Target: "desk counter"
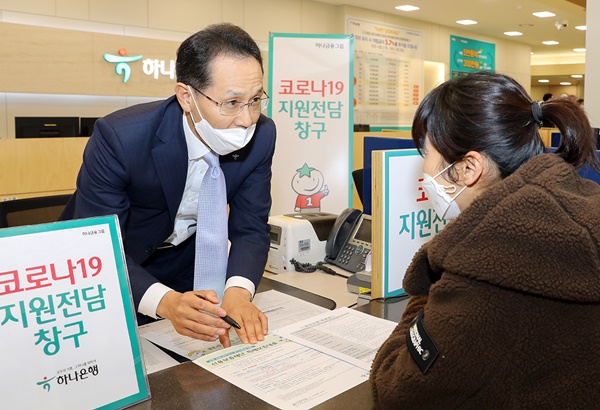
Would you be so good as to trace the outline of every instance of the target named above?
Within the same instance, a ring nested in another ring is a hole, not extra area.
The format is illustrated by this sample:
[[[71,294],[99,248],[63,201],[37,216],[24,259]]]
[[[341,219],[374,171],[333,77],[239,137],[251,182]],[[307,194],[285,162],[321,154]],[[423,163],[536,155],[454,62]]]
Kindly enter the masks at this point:
[[[254,410],[275,409],[275,407],[211,373],[191,362],[187,362],[149,375],[150,390],[152,395],[151,399],[131,407],[137,410],[169,410],[176,409],[180,410],[217,408],[221,410]],[[322,410],[345,409],[372,409],[373,403],[369,382],[365,382],[313,408]],[[369,314],[398,322],[407,303],[407,299],[384,302],[376,300],[355,309]],[[323,305],[328,303],[324,299],[299,289],[294,289],[285,284],[275,283],[268,279],[260,284],[263,289],[270,288],[275,289],[309,301]],[[333,303],[329,306],[333,310]]]
[[[310,273],[303,273],[294,271],[277,274],[265,271],[263,277],[298,288],[323,297],[328,298],[334,301],[337,308],[354,306],[357,302],[358,295],[348,291],[347,284],[347,277],[328,274],[321,271],[317,271]],[[345,275],[351,275],[347,271]]]

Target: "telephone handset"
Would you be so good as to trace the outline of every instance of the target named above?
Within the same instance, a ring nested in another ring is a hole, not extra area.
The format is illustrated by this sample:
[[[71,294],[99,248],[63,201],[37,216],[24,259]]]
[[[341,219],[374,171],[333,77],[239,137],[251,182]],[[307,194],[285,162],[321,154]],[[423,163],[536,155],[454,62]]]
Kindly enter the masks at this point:
[[[365,269],[365,259],[371,248],[371,217],[362,213],[359,209],[349,208],[343,211],[336,220],[329,235],[326,245],[326,254],[325,261],[338,266],[351,272],[357,272]]]

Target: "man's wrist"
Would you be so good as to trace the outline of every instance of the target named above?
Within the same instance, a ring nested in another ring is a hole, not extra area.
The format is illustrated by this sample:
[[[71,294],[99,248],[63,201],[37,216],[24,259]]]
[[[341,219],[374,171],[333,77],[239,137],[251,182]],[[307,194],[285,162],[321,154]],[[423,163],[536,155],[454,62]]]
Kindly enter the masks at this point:
[[[138,308],[138,313],[157,319],[157,315],[162,316],[158,312],[158,307],[165,295],[170,291],[172,291],[172,289],[166,286],[161,283],[157,282],[150,286],[144,294],[141,299]]]
[[[226,289],[224,294],[228,294],[231,296],[238,297],[247,298],[248,301],[252,301],[253,297],[253,296],[248,289],[242,287],[236,286],[230,286],[230,287]]]
[[[256,289],[254,283],[250,280],[244,277],[240,276],[232,276],[226,282],[224,291],[226,291],[230,288],[234,287],[237,288],[241,288],[247,290],[249,293],[250,301],[252,301],[254,297]]]
[[[173,290],[166,292],[163,297],[160,301],[156,309],[156,315],[161,318],[165,318],[169,319],[169,308],[171,300],[179,293]]]

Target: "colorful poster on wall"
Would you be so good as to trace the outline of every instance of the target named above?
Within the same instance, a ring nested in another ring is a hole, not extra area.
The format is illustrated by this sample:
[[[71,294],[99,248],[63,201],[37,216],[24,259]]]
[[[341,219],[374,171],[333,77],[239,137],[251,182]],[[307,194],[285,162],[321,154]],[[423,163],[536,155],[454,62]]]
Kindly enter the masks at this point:
[[[415,30],[347,17],[345,33],[354,36],[355,48],[355,124],[370,124],[372,129],[382,125],[391,128],[411,126],[415,111],[423,97],[424,72],[423,33]]]
[[[452,78],[476,71],[495,71],[495,44],[454,36],[450,36],[450,51],[451,55],[450,62],[450,72]]]
[[[441,231],[446,224],[431,207],[431,203],[421,185],[423,178],[423,159],[416,149],[373,151],[373,217],[372,221],[373,235],[372,297],[387,297],[400,295],[404,293],[402,286],[405,273],[414,255],[420,247]]]
[[[270,215],[280,215],[290,213],[328,212],[337,214],[351,205],[352,198],[350,160],[352,153],[353,119],[352,103],[353,89],[353,41],[349,35],[310,35],[271,33],[269,45],[269,88],[271,95],[269,115],[277,125],[277,142],[272,169],[272,191],[273,203]]]
[[[0,230],[0,364],[0,409],[77,409],[90,408],[113,409],[122,408],[149,398],[149,389],[142,357],[116,215]]]

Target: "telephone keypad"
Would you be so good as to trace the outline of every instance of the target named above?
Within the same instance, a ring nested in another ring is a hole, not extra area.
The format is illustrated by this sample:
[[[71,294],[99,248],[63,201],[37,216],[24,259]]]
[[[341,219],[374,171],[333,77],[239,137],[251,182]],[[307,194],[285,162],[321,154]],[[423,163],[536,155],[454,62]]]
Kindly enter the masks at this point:
[[[342,264],[347,266],[351,264],[350,268],[354,269],[357,271],[363,270],[365,268],[365,264],[364,264],[367,252],[362,252],[366,249],[362,245],[358,245],[346,244],[340,253],[338,258],[338,262]]]

